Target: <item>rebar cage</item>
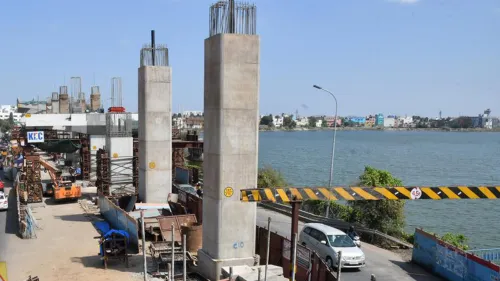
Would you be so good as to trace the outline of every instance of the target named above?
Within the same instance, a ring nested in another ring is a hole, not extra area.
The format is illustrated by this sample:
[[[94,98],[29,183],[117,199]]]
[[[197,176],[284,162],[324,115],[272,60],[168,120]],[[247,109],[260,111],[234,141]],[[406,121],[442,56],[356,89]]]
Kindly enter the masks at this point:
[[[220,1],[214,4],[210,7],[209,24],[209,32],[210,36],[227,33],[254,35],[256,34],[256,7],[254,4],[237,2],[230,0],[228,1]]]
[[[106,115],[106,135],[109,137],[132,137],[132,122],[131,113],[113,112],[107,112]]]
[[[145,44],[141,50],[140,57],[140,66],[169,66],[169,59],[168,48],[164,45],[159,45],[153,46],[150,44]]]

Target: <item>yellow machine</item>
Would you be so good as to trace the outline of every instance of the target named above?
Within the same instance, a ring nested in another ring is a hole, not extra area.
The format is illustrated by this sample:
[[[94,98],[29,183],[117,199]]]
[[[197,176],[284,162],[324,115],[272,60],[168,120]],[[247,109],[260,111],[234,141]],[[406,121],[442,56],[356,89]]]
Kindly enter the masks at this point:
[[[47,169],[51,178],[52,184],[52,189],[47,188],[47,193],[52,195],[55,201],[66,200],[77,200],[82,196],[81,191],[81,186],[78,185],[69,180],[65,180],[60,176],[61,172],[56,168],[46,161],[40,157],[40,164]]]

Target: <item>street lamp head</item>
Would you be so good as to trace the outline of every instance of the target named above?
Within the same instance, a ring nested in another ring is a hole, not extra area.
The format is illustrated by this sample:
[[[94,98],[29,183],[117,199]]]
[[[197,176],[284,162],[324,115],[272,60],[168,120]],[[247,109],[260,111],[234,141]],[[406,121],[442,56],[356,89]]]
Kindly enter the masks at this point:
[[[313,85],[313,87],[321,90],[322,88],[321,87],[317,85]]]

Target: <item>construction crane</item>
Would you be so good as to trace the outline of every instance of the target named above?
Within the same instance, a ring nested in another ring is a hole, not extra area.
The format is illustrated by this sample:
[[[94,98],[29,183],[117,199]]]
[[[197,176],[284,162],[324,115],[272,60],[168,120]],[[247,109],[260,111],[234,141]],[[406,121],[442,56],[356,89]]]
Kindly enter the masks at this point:
[[[52,188],[47,188],[47,193],[52,195],[55,201],[70,200],[78,200],[81,196],[81,186],[76,184],[69,180],[65,179],[61,176],[62,172],[57,168],[52,165],[44,159],[40,157],[40,164],[46,169],[50,176],[52,183]]]

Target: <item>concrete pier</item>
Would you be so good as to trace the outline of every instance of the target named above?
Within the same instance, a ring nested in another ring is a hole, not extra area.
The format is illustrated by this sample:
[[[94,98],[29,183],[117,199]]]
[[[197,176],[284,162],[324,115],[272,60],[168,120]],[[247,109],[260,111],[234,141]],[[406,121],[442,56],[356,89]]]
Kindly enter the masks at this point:
[[[257,187],[258,160],[259,73],[260,63],[259,55],[260,41],[259,36],[242,34],[216,34],[205,40],[205,69],[204,114],[205,121],[204,136],[204,183],[203,206],[203,247],[198,253],[200,269],[205,276],[212,280],[219,280],[220,268],[225,266],[246,265],[252,266],[255,262],[255,238],[256,204],[240,202],[240,189]]]
[[[172,114],[171,69],[169,66],[146,66],[140,66],[138,71],[139,81],[139,99],[138,103],[139,115],[139,197],[143,202],[154,203],[166,203],[168,195],[172,189]]]

